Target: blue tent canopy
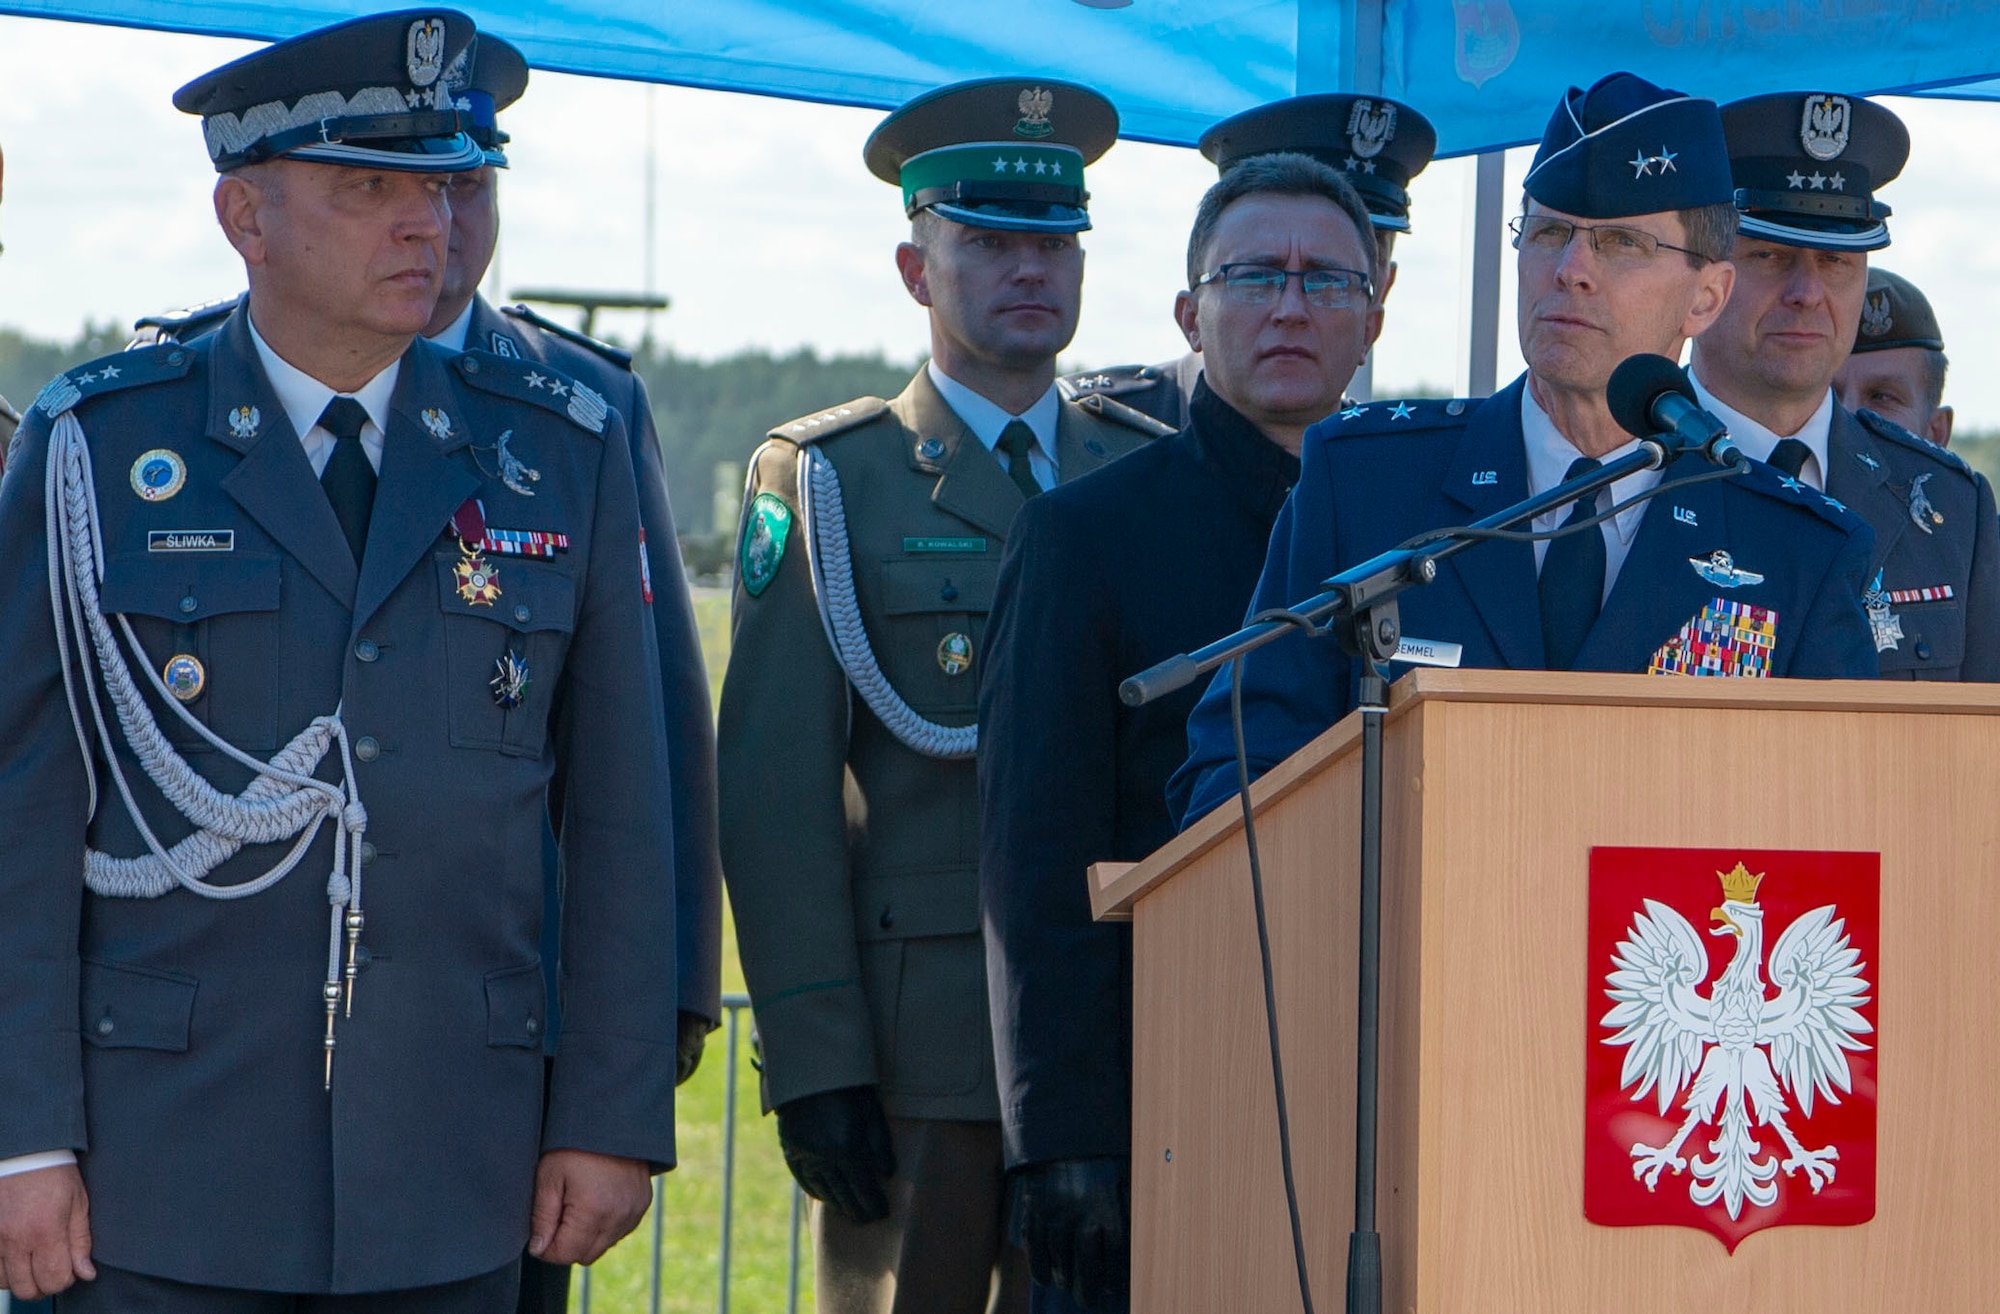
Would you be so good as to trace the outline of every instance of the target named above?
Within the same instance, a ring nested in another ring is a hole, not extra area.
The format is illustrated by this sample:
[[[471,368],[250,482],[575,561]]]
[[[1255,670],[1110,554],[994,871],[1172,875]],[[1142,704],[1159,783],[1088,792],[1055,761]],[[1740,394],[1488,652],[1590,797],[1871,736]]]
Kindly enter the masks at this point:
[[[1535,140],[1560,91],[1622,67],[1680,89],[1724,99],[1811,84],[1861,94],[1934,88],[1978,98],[2000,98],[2000,83],[1977,83],[2000,72],[2000,0],[1449,0],[933,0],[491,0],[456,5],[519,45],[536,68],[886,108],[932,86],[966,77],[1025,71],[1081,81],[1102,89],[1120,108],[1126,137],[1188,145],[1213,121],[1254,104],[1307,90],[1378,90],[1419,107],[1438,126],[1441,154],[1465,154]],[[333,20],[403,4],[307,0],[0,0],[0,13],[257,38],[290,36]]]

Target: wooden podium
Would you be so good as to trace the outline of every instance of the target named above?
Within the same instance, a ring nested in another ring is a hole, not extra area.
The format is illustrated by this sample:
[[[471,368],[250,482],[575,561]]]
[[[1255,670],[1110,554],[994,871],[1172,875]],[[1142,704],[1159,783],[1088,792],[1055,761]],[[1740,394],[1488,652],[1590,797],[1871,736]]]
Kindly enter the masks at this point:
[[[2000,686],[1756,680],[1421,670],[1395,684],[1385,731],[1382,1049],[1379,1217],[1388,1311],[1426,1314],[1958,1311],[2000,1310]],[[1855,1227],[1774,1227],[1748,1236],[1732,1256],[1713,1236],[1684,1227],[1598,1227],[1583,1216],[1583,1122],[1587,995],[1603,976],[1585,953],[1588,851],[1598,845],[1879,851],[1881,859],[1877,1213]],[[1142,863],[1092,869],[1096,915],[1134,922],[1133,1303],[1135,1314],[1298,1310],[1240,808],[1221,808]],[[1350,716],[1254,786],[1298,1189],[1316,1307],[1341,1310],[1352,1202],[1360,727]]]

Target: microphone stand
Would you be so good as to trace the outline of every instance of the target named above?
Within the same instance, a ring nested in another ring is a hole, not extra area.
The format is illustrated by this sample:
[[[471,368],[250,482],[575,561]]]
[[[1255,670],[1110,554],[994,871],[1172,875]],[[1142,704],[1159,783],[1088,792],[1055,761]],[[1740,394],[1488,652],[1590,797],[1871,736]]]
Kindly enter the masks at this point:
[[[1466,530],[1447,530],[1431,541],[1386,551],[1325,581],[1324,591],[1291,607],[1263,614],[1239,631],[1191,653],[1174,656],[1120,683],[1120,699],[1135,708],[1173,691],[1295,629],[1334,633],[1346,653],[1364,660],[1356,708],[1363,717],[1357,1032],[1357,1083],[1354,1228],[1350,1235],[1346,1289],[1348,1314],[1382,1314],[1381,1240],[1376,1224],[1380,982],[1380,918],[1382,831],[1382,727],[1387,708],[1387,668],[1402,639],[1397,598],[1406,589],[1434,581],[1438,562],[1488,539]],[[1470,531],[1504,530],[1571,503],[1638,471],[1661,468],[1685,449],[1673,434],[1657,434],[1644,440],[1634,452],[1475,522]],[[1299,1255],[1302,1284],[1306,1271]]]

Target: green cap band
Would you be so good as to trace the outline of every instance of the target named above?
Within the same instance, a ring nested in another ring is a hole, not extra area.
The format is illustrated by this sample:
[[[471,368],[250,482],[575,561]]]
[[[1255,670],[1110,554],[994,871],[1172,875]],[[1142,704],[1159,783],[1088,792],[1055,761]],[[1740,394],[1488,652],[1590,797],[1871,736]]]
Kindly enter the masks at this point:
[[[908,213],[942,201],[1008,200],[1080,207],[1085,203],[1083,154],[1070,147],[1013,142],[960,145],[939,148],[912,157],[902,165],[899,178]]]

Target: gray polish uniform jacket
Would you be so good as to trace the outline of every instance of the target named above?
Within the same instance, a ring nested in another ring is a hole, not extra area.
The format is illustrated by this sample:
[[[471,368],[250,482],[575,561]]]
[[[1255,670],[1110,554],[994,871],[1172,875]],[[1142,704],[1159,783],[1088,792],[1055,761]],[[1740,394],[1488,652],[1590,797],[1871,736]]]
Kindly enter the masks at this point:
[[[150,665],[184,654],[201,662],[206,682],[186,706],[212,730],[261,759],[340,706],[367,815],[362,949],[351,1016],[339,1019],[330,1091],[322,1086],[332,838],[323,830],[289,877],[254,897],[220,902],[176,888],[160,898],[103,898],[82,887],[85,847],[126,859],[147,851],[105,771],[115,755],[150,826],[169,845],[192,830],[146,777],[120,733],[88,735],[100,793],[94,816],[52,627],[43,493],[53,416],[32,407],[14,473],[0,488],[0,746],[0,1054],[0,1158],[69,1146],[80,1154],[98,1262],[185,1282],[280,1291],[351,1292],[442,1284],[497,1269],[522,1252],[538,1155],[568,1147],[671,1165],[674,1155],[675,942],[666,758],[653,624],[646,611],[629,449],[620,419],[530,387],[528,372],[574,384],[554,368],[413,343],[395,388],[365,559],[358,568],[238,316],[203,341],[127,351],[63,376],[90,448],[105,561],[101,609],[129,618]],[[565,1039],[544,1099],[541,839],[548,782],[566,771]],[[487,525],[565,535],[553,559],[495,555],[501,594],[483,605],[463,595],[449,519],[469,498],[484,502]],[[245,789],[251,773],[201,742],[146,685],[146,705],[194,772],[227,794]],[[288,845],[248,844],[209,878],[237,884],[270,868]],[[184,474],[168,496],[140,497],[135,477],[164,449]],[[488,682],[510,654],[531,671],[519,706],[502,708]],[[502,434],[513,457],[540,472],[531,499],[509,489],[496,459]],[[206,551],[161,550],[171,532],[201,531]],[[337,750],[317,774],[338,778]]]

